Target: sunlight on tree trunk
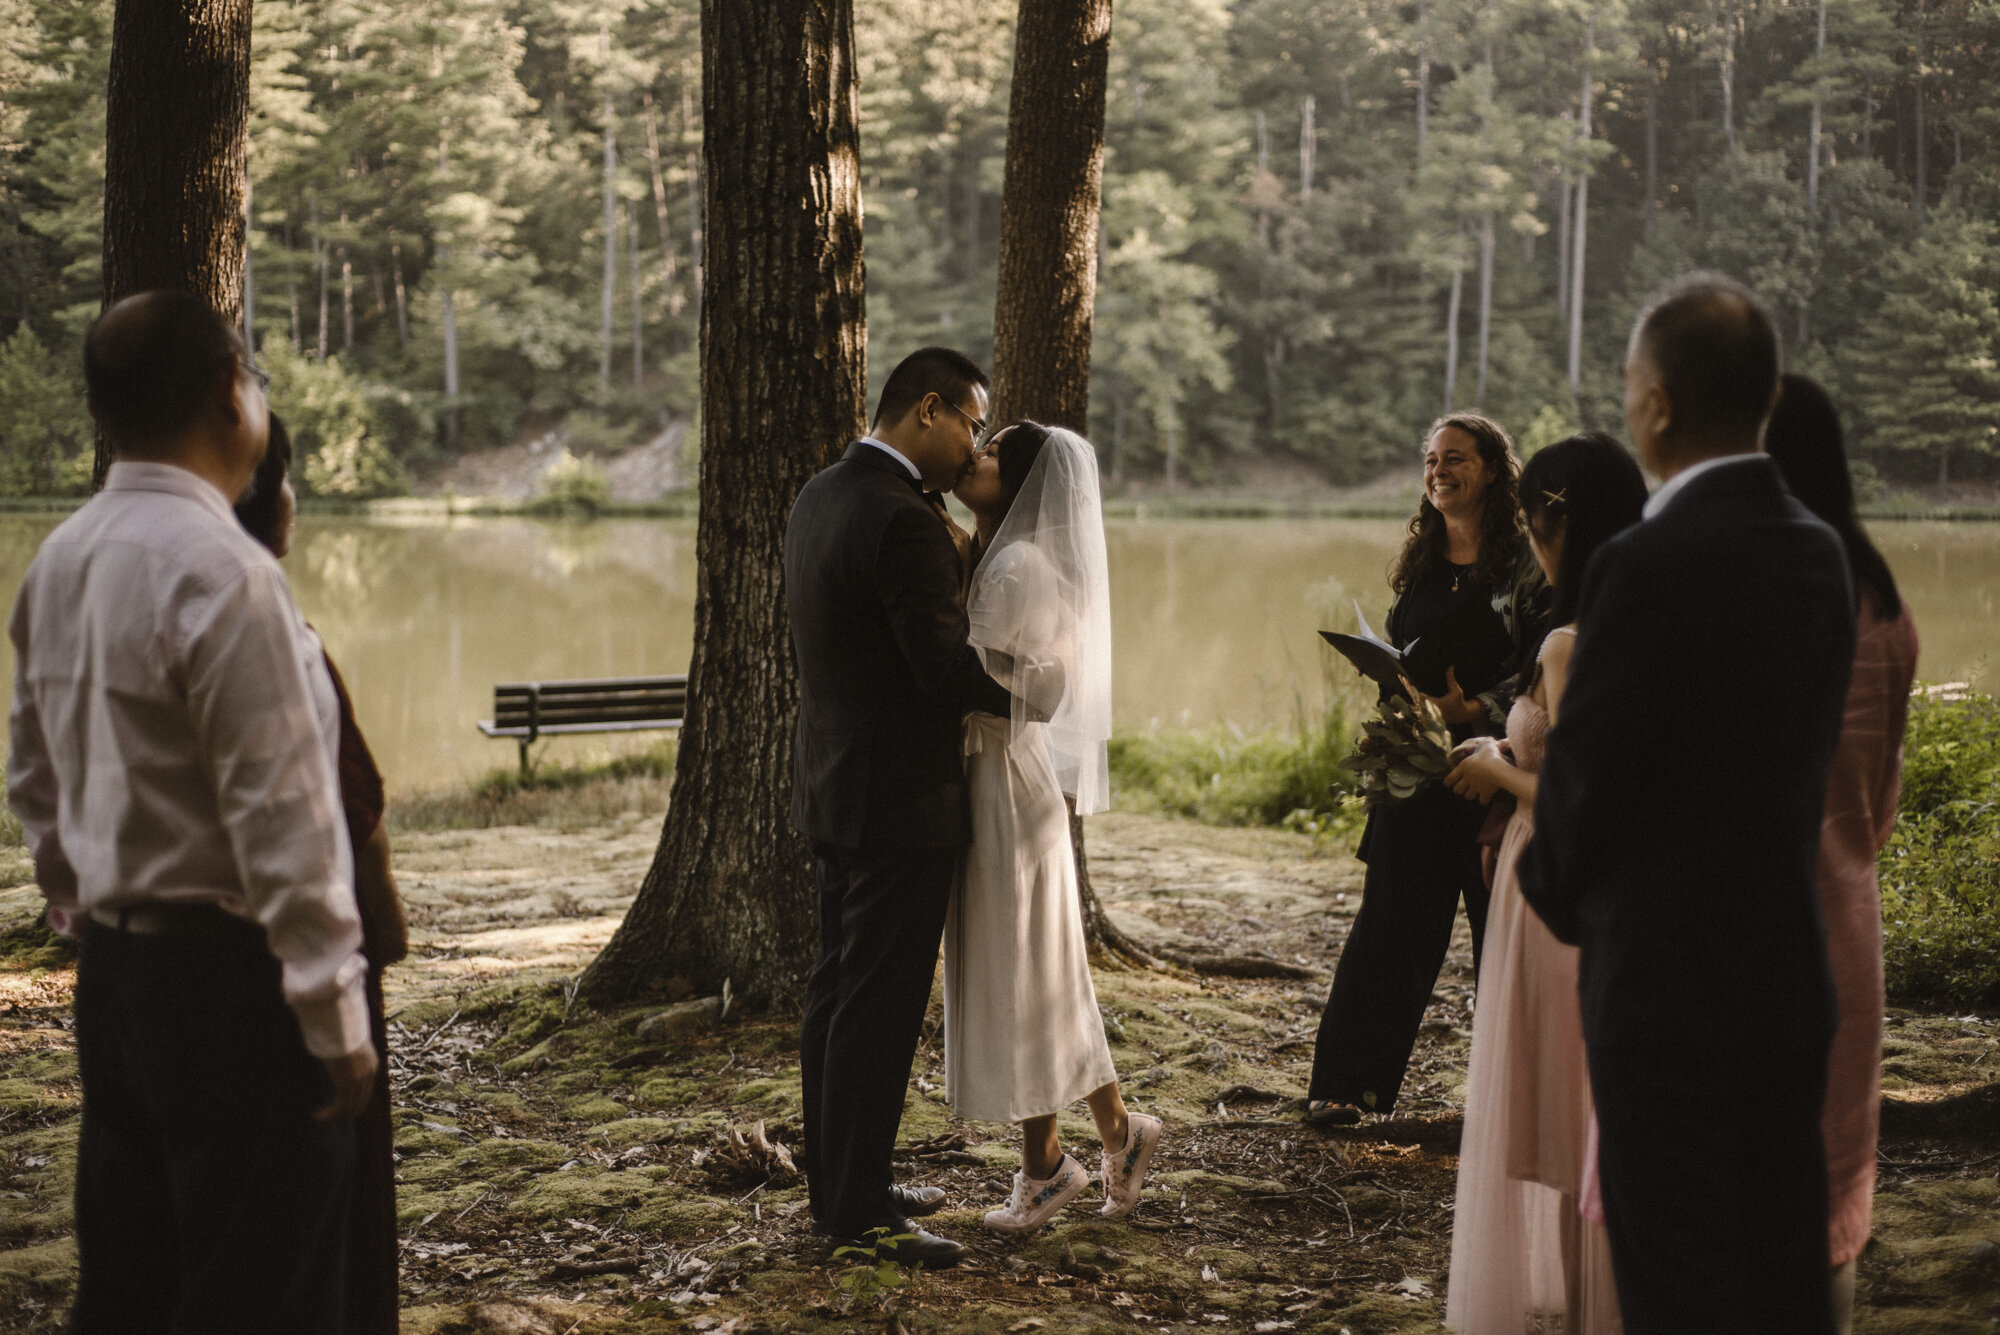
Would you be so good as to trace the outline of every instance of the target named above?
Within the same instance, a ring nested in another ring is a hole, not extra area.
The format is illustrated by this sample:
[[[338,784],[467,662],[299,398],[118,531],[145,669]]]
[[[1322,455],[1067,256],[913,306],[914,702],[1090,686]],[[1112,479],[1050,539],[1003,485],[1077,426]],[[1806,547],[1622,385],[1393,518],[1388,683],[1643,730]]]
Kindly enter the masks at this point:
[[[701,310],[702,431],[695,623],[687,708],[668,811],[654,862],[620,928],[580,980],[591,998],[613,1001],[653,987],[713,995],[726,983],[750,1007],[796,1002],[813,958],[816,918],[808,846],[790,825],[788,810],[798,686],[783,588],[782,536],[792,503],[803,484],[864,430],[865,353],[859,151],[851,0],[702,0],[703,112],[707,226],[712,230]]]

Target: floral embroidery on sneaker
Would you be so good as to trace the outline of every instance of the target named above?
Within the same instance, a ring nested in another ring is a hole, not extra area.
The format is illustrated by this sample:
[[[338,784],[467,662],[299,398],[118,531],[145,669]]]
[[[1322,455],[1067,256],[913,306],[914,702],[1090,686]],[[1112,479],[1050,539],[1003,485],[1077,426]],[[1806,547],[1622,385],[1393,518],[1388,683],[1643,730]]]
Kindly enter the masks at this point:
[[[1073,1159],[1065,1155],[1050,1178],[1043,1180],[1030,1179],[1023,1169],[1015,1174],[1012,1193],[1007,1206],[985,1213],[984,1224],[996,1231],[1019,1236],[1036,1231],[1073,1199],[1083,1191],[1090,1179]]]
[[[1128,1140],[1122,1150],[1115,1156],[1108,1148],[1104,1151],[1101,1163],[1105,1201],[1099,1212],[1108,1217],[1119,1217],[1130,1213],[1137,1205],[1151,1161],[1160,1141],[1162,1124],[1158,1118],[1133,1112],[1128,1118]]]

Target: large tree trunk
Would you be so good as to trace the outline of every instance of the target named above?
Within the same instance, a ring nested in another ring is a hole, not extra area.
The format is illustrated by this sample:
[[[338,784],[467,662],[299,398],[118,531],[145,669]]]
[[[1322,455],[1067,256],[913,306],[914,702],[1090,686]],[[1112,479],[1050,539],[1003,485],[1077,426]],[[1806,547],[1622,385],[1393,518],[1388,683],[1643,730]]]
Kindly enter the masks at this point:
[[[140,291],[163,288],[189,291],[207,300],[233,325],[242,317],[245,178],[252,20],[252,0],[117,0],[107,84],[102,293],[105,306]],[[96,482],[100,484],[110,462],[109,448],[100,438],[95,459]]]
[[[586,995],[608,1000],[678,979],[696,992],[715,993],[727,981],[748,1006],[769,1006],[797,999],[814,955],[815,911],[807,845],[789,824],[790,772],[799,693],[783,592],[782,532],[803,483],[864,430],[865,365],[861,203],[851,0],[702,0],[704,142],[708,247],[701,304],[702,432],[697,598],[688,705],[659,851],[621,927],[580,981]]]
[[[1020,0],[1007,141],[998,264],[992,420],[1000,422],[1026,417],[1082,431],[1086,428],[1103,152],[1103,131],[1111,13],[1110,0]]]
[[[1016,27],[1016,47],[1005,164],[995,324],[995,386],[990,420],[1003,423],[1025,417],[1087,433],[1090,361],[1103,155],[1104,119],[1112,0],[1021,0]],[[1071,812],[1071,824],[1086,937],[1094,951],[1147,964],[1152,959],[1111,924],[1090,883],[1083,822]]]

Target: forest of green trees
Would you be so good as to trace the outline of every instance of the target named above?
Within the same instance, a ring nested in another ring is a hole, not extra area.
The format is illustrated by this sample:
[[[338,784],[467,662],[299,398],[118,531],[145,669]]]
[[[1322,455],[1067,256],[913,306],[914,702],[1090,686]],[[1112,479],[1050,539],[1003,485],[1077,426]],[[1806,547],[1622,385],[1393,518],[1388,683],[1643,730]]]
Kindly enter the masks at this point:
[[[1112,479],[1201,484],[1250,454],[1301,461],[1346,484],[1410,456],[1422,425],[1448,404],[1492,411],[1533,445],[1579,424],[1617,426],[1623,337],[1637,303],[1664,277],[1696,265],[1722,268],[1755,284],[1782,317],[1791,364],[1827,380],[1846,409],[1864,472],[1890,482],[1993,476],[2000,451],[2000,1],[1971,0],[1118,0],[1113,29],[1091,423]],[[700,49],[696,0],[256,0],[248,285],[258,348],[306,453],[305,484],[323,496],[393,495],[424,465],[565,417],[576,449],[610,451],[696,410],[700,270]],[[932,341],[990,355],[1014,0],[872,0],[857,6],[872,381],[905,350]],[[75,369],[79,334],[98,309],[110,0],[0,0],[0,493],[65,492],[88,484],[89,433]]]

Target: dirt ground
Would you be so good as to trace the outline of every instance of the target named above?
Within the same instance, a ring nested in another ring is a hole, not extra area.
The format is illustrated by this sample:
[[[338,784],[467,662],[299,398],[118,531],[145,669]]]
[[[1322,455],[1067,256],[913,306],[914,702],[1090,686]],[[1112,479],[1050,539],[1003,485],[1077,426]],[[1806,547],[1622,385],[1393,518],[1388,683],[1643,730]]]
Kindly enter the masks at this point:
[[[910,1278],[827,1252],[809,1232],[799,1179],[729,1139],[762,1121],[771,1140],[796,1147],[799,1127],[795,1018],[734,1016],[680,1035],[635,1032],[660,1003],[601,1014],[574,1000],[568,983],[611,932],[653,852],[659,817],[646,801],[590,822],[400,834],[399,861],[413,925],[414,958],[390,974],[406,1332],[574,1335],[676,1331],[1290,1331],[1359,1335],[1440,1329],[1471,1000],[1470,953],[1462,926],[1426,1021],[1404,1103],[1394,1118],[1329,1133],[1302,1131],[1289,1102],[1303,1093],[1325,984],[1359,899],[1360,866],[1303,835],[1213,828],[1113,813],[1090,822],[1094,879],[1117,921],[1140,939],[1189,951],[1257,951],[1314,969],[1314,980],[1247,981],[1106,968],[1097,979],[1112,1050],[1133,1107],[1164,1116],[1168,1132],[1141,1210],[1126,1222],[1099,1219],[1092,1192],[1025,1244],[985,1234],[978,1215],[1003,1199],[1017,1156],[1011,1127],[955,1122],[945,1109],[936,1023],[916,1061],[898,1155],[899,1177],[946,1187],[951,1205],[930,1223],[974,1248],[970,1265]],[[2000,1018],[1896,1011],[1890,1017],[1877,1237],[1862,1262],[1860,1332],[1993,1332],[2000,1324]],[[0,1330],[57,1330],[74,1274],[70,1203],[78,1098],[68,1004],[74,970],[33,928],[37,898],[17,855],[1,860],[0,1003]],[[1065,1141],[1092,1167],[1097,1149],[1083,1117],[1064,1119]]]

